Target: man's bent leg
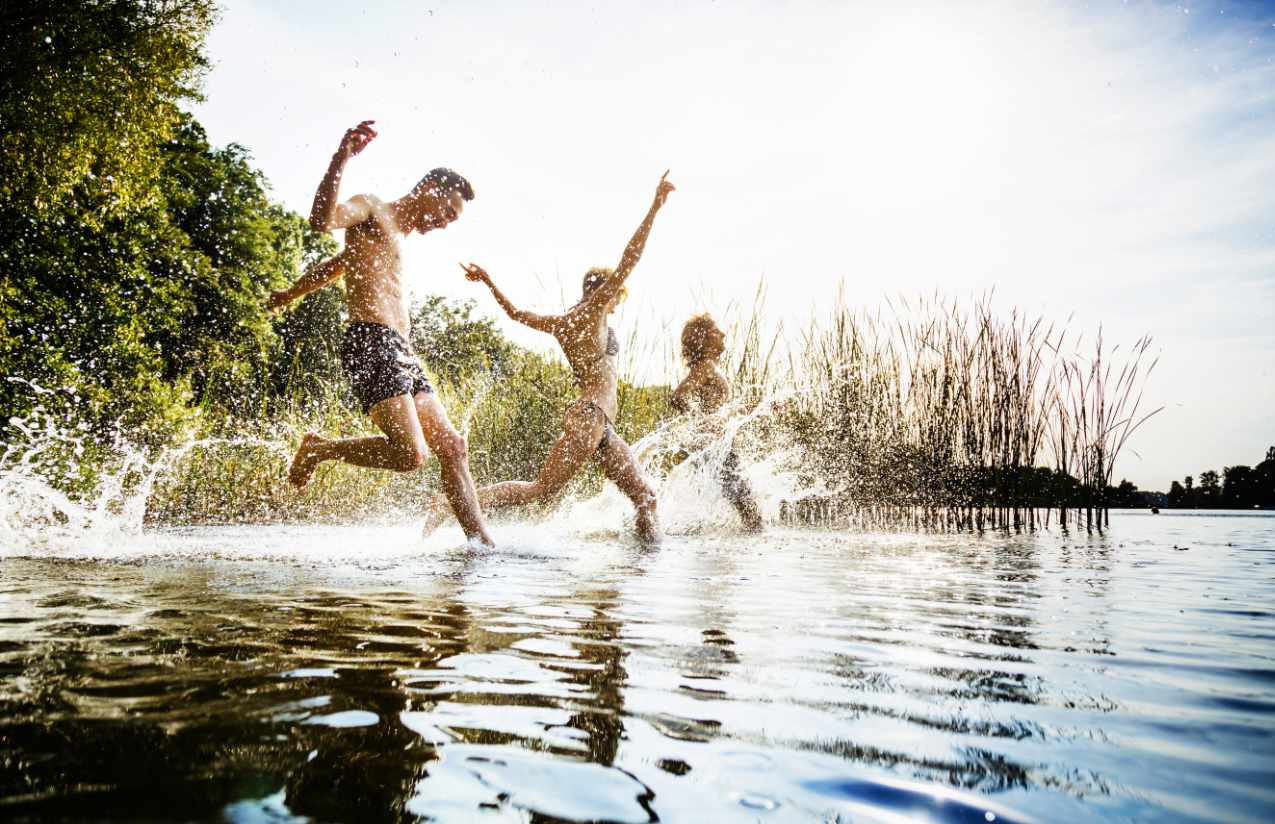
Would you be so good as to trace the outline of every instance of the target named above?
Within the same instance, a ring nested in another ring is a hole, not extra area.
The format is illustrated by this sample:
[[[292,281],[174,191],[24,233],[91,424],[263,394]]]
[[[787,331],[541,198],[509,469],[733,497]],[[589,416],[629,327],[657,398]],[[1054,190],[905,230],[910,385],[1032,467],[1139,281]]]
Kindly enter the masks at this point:
[[[416,417],[425,442],[439,459],[443,491],[468,539],[476,539],[489,546],[495,545],[486,530],[468,463],[467,443],[451,424],[443,407],[432,392],[418,392],[414,397]]]
[[[489,485],[476,491],[482,512],[490,514],[493,510],[547,499],[558,493],[590,458],[603,432],[603,419],[595,413],[568,413],[564,420],[565,430],[554,443],[535,481],[507,481]],[[424,529],[427,535],[446,519],[446,511],[436,495],[431,505]]]
[[[377,403],[368,411],[373,421],[386,435],[379,437],[352,438],[339,440],[326,440],[311,432],[305,435],[290,468],[290,481],[299,488],[304,486],[320,463],[327,460],[337,460],[358,466],[399,471],[411,471],[419,468],[425,457],[426,444],[411,396],[401,395]]]

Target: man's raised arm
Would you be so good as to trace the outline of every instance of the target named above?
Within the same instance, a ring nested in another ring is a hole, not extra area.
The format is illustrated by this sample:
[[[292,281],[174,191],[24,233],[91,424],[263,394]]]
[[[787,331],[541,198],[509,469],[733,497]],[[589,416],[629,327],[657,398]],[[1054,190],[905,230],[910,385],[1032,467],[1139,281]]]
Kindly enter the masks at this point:
[[[338,195],[340,180],[349,158],[360,153],[377,134],[371,125],[375,121],[367,120],[346,131],[337,151],[334,155],[315,195],[309,220],[310,226],[317,231],[329,231],[348,227],[356,224],[367,218],[370,213],[370,208],[366,201],[356,197],[346,204],[338,204]]]

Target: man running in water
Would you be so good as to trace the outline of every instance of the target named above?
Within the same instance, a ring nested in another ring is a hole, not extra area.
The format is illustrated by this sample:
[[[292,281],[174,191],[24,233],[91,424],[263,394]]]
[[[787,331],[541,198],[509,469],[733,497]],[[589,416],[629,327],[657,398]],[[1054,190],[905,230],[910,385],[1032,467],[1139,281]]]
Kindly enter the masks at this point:
[[[409,315],[403,301],[399,236],[445,228],[460,216],[465,202],[473,199],[473,189],[466,179],[450,169],[435,168],[404,197],[387,203],[367,193],[338,204],[338,186],[348,159],[362,151],[377,135],[369,119],[346,132],[317,191],[309,221],[316,231],[346,230],[344,250],[310,270],[287,289],[271,292],[268,308],[278,309],[344,275],[349,321],[341,351],[342,362],[365,413],[369,414],[384,436],[328,440],[312,432],[305,434],[289,468],[289,481],[298,488],[304,487],[319,464],[330,459],[366,467],[408,472],[421,467],[428,447],[440,460],[443,492],[467,537],[491,545],[478,504],[468,464],[466,442],[449,421],[409,344]]]
[[[670,404],[677,412],[711,415],[732,398],[730,385],[720,368],[719,361],[725,350],[725,334],[707,313],[693,317],[685,323],[681,336],[682,355],[688,366],[688,374],[671,395]],[[737,452],[732,447],[726,455],[718,475],[724,495],[738,513],[746,530],[750,532],[760,532],[764,526],[762,516],[747,480],[743,477]]]

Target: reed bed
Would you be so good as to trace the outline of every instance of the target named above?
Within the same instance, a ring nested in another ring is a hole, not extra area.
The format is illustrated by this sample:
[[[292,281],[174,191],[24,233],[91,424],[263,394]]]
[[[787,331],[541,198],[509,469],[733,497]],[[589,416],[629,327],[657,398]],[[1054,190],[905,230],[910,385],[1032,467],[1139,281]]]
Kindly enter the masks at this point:
[[[1107,492],[1117,458],[1136,430],[1159,409],[1142,413],[1142,389],[1157,361],[1148,359],[1151,341],[1144,337],[1125,353],[1105,345],[1101,330],[1090,346],[1070,345],[1067,331],[1016,310],[997,315],[989,296],[966,303],[936,296],[897,303],[875,313],[850,308],[840,299],[829,315],[812,323],[791,360],[785,379],[798,389],[789,423],[811,457],[811,470],[831,492],[786,508],[791,521],[881,527],[894,524],[931,529],[1033,528],[1050,523],[1099,529],[1107,524]],[[738,374],[767,374],[768,365],[743,363]]]

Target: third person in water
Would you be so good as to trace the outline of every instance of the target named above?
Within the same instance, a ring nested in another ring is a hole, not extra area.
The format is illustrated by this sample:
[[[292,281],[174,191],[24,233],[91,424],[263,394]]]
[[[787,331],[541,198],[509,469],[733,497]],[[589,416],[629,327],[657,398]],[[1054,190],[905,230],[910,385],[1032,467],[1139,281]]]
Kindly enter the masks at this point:
[[[671,395],[671,405],[678,412],[709,416],[718,411],[731,397],[730,385],[720,369],[719,361],[725,350],[725,335],[709,315],[703,313],[688,320],[681,333],[681,351],[688,368],[688,374]],[[738,513],[745,528],[752,532],[759,532],[764,524],[753,494],[741,471],[739,457],[733,447],[727,453],[717,473],[724,495]]]
[[[468,280],[485,283],[511,319],[553,336],[562,348],[581,395],[564,410],[563,427],[535,481],[507,481],[478,489],[478,502],[483,511],[543,500],[558,493],[590,459],[596,459],[606,474],[632,502],[636,511],[636,530],[641,540],[652,543],[658,539],[655,493],[641,472],[627,443],[616,432],[613,425],[618,406],[616,357],[619,347],[618,339],[606,321],[624,295],[624,286],[641,256],[655,218],[675,186],[663,175],[649,210],[624,251],[616,269],[594,268],[584,274],[581,299],[564,313],[555,315],[539,314],[517,308],[494,283],[488,273],[476,264],[462,265]],[[447,499],[436,495],[426,527],[428,533],[448,515]]]

